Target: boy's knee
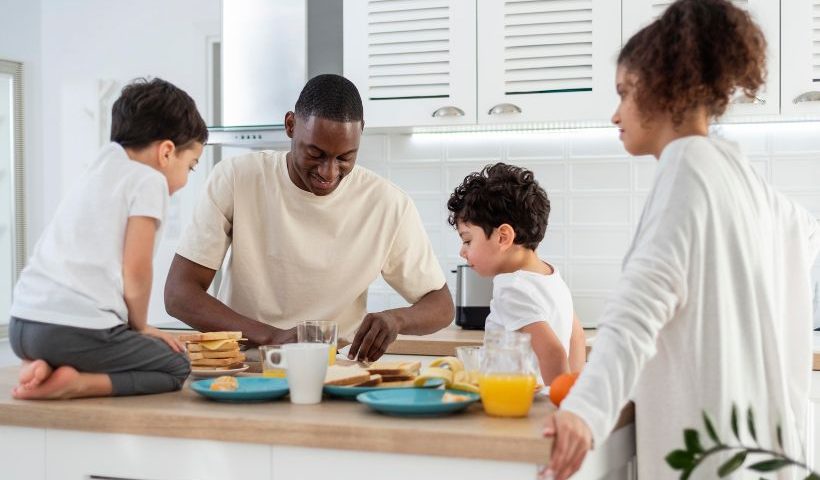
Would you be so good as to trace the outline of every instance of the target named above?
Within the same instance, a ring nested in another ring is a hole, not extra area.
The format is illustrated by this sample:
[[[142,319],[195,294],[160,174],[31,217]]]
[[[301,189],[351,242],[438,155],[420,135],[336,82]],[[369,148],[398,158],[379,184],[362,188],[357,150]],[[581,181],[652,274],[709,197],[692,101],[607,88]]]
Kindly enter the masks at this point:
[[[186,354],[176,354],[173,362],[171,371],[169,373],[176,379],[175,386],[178,391],[191,372],[191,366]]]

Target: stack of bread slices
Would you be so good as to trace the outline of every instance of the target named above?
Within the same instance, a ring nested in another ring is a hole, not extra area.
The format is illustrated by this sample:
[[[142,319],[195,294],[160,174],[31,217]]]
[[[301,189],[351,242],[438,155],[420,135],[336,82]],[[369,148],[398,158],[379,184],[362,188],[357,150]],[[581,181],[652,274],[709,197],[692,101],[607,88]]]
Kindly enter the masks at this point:
[[[240,352],[238,340],[242,338],[242,332],[221,331],[182,335],[178,338],[186,343],[186,347],[193,370],[228,370],[242,367],[246,356]]]
[[[377,362],[365,367],[357,365],[335,365],[328,367],[324,385],[360,387],[370,386],[385,387],[411,387],[419,371],[420,362],[415,361],[403,362]]]

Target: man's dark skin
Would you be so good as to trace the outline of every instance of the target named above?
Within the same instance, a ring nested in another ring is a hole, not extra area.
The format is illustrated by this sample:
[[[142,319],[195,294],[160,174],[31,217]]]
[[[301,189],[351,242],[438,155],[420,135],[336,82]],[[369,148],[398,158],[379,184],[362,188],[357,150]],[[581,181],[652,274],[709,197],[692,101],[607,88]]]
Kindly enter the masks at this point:
[[[354,167],[363,128],[363,122],[339,122],[316,116],[303,118],[289,111],[285,118],[286,133],[291,140],[291,150],[287,155],[288,174],[292,182],[301,189],[322,197],[332,193]],[[241,330],[251,345],[292,343],[296,341],[296,329],[280,329],[239,314],[206,292],[217,272],[178,255],[174,256],[166,283],[164,296],[167,313],[201,331]],[[399,334],[423,335],[433,333],[447,326],[453,318],[454,308],[451,296],[446,284],[440,289],[429,292],[412,306],[366,314],[350,348],[350,358],[371,361],[380,358]],[[321,302],[321,294],[315,300]]]

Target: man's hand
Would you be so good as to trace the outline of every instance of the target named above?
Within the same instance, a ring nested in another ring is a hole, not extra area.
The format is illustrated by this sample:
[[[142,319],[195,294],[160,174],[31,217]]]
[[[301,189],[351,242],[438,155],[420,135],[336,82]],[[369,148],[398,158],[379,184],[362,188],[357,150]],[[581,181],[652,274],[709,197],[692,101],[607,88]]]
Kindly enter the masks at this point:
[[[382,311],[384,312],[369,313],[365,316],[361,325],[357,331],[353,342],[350,348],[348,358],[352,360],[357,359],[361,361],[374,361],[380,358],[386,351],[389,345],[396,339],[401,327],[401,321],[395,313],[390,311]]]
[[[139,330],[140,333],[158,338],[168,344],[171,349],[176,352],[181,353],[185,351],[184,344],[171,334],[162,331],[152,326],[147,325],[143,329]]]
[[[579,416],[567,411],[557,410],[548,420],[543,435],[554,437],[552,452],[549,467],[543,467],[539,472],[539,479],[565,480],[579,470],[587,452],[592,448],[592,434],[587,424]]]

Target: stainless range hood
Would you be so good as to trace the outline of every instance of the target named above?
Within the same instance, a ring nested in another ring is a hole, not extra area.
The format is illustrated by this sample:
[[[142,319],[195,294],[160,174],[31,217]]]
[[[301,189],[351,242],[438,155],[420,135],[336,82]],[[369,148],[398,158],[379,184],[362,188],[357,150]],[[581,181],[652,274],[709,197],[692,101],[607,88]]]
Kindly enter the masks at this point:
[[[222,0],[222,12],[221,125],[209,127],[209,144],[262,148],[287,142],[283,124],[286,112],[292,110],[302,88],[308,79],[322,73],[343,73],[342,27],[342,2],[338,0]]]

